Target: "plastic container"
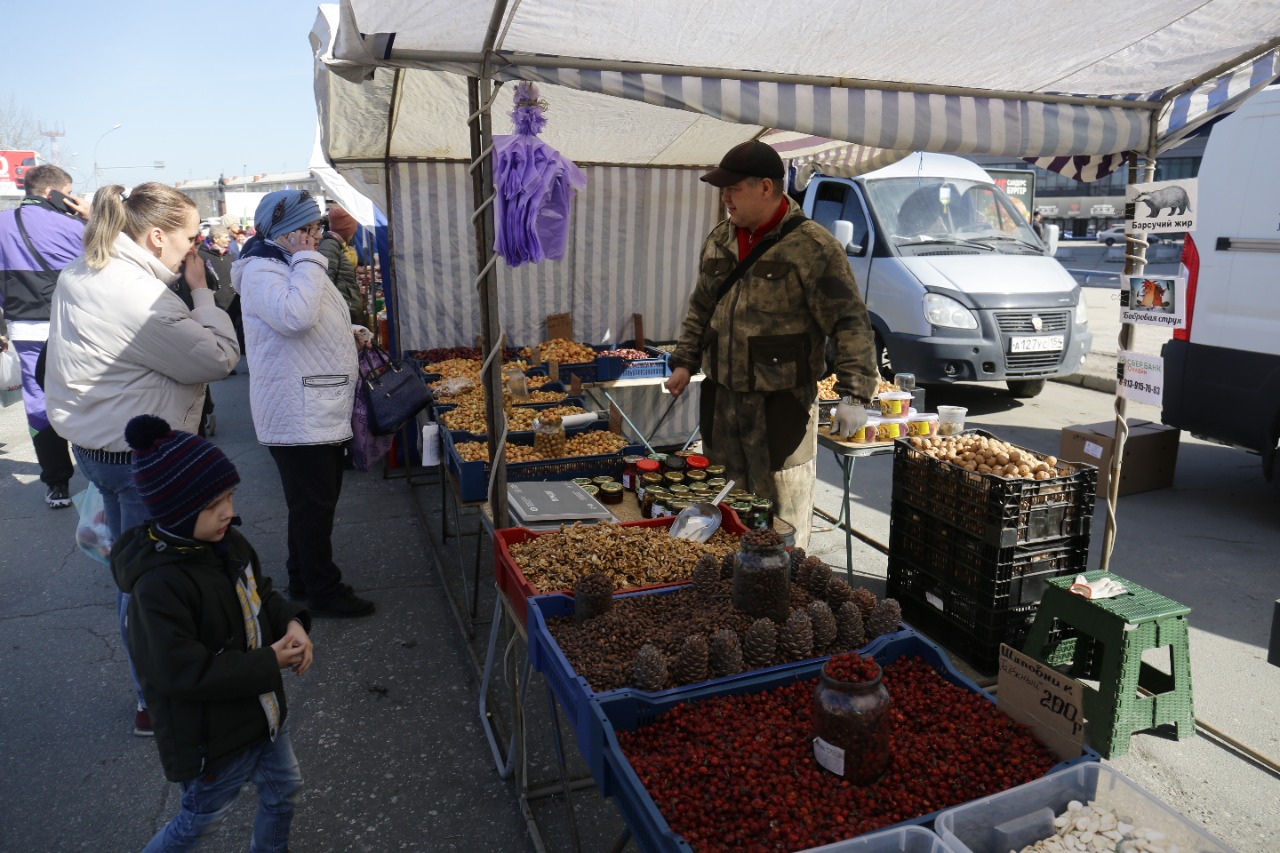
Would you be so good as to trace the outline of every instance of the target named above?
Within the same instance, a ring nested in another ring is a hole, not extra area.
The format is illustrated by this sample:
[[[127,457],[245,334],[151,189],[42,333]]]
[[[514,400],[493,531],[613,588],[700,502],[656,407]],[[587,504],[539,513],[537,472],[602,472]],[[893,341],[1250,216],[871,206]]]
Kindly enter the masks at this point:
[[[1233,849],[1109,766],[1099,763],[1082,763],[1068,769],[999,793],[944,810],[936,817],[935,830],[948,850],[958,853],[1007,853],[1054,835],[1053,818],[1065,811],[1072,800],[1099,805],[1116,813],[1125,822],[1140,828],[1156,830],[1165,836],[1159,843],[1162,849],[1177,848],[1188,853],[1234,853]]]
[[[870,833],[843,841],[808,849],[801,853],[950,853],[942,841],[935,833],[918,826],[909,826],[902,827]]]
[[[894,391],[881,393],[878,398],[882,417],[889,418],[906,418],[913,398],[909,391]]]
[[[912,373],[896,373],[894,376],[894,386],[900,391],[909,393],[915,390],[916,386],[916,376]]]
[[[908,421],[908,435],[912,437],[925,437],[934,435],[938,433],[940,419],[937,414],[927,413],[923,414],[915,413],[913,408],[913,412]]]
[[[964,430],[965,420],[967,413],[967,407],[939,405],[937,414],[939,419],[938,434],[944,436],[961,434]]]
[[[878,415],[868,414],[866,423],[860,428],[852,434],[848,440],[853,443],[864,444],[870,444],[876,442],[878,429],[881,419]]]
[[[904,418],[895,418],[881,417],[876,428],[876,440],[882,442],[907,437],[910,423]]]

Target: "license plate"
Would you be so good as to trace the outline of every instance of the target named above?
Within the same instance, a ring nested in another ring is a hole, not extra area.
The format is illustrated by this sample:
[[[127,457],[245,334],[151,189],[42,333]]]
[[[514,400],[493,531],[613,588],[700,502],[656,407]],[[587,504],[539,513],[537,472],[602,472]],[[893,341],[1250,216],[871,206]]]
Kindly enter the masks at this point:
[[[1064,335],[1053,335],[1049,336],[1023,337],[1011,337],[1011,353],[1017,353],[1059,351],[1064,348]]]

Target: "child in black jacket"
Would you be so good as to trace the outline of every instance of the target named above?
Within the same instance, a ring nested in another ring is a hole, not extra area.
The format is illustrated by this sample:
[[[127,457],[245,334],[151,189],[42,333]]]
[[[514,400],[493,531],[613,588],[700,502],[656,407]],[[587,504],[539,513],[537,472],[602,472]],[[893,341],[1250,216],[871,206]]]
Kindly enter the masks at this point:
[[[217,827],[245,783],[252,780],[260,793],[252,848],[256,851],[286,851],[294,805],[302,780],[285,726],[287,712],[281,670],[288,669],[301,676],[313,663],[308,613],[272,590],[271,580],[262,574],[257,553],[234,527],[232,495],[240,476],[220,449],[196,435],[171,429],[164,419],[143,415],[129,421],[125,436],[133,452],[133,479],[153,519],[123,534],[112,549],[112,568],[119,589],[132,595],[128,611],[127,640],[150,711],[165,776],[182,787],[181,812],[145,847],[145,852],[191,848]]]

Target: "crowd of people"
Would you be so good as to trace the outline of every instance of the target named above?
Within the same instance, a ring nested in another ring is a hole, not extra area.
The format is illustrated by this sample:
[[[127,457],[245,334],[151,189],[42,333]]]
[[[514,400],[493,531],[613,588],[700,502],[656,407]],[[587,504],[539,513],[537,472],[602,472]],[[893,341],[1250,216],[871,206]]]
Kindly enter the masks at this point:
[[[242,786],[252,778],[260,791],[253,849],[285,850],[300,774],[286,734],[282,669],[301,675],[312,665],[311,618],[360,617],[374,613],[375,604],[357,594],[334,561],[331,538],[352,429],[358,350],[371,341],[351,243],[357,223],[336,205],[327,210],[305,190],[272,191],[261,200],[250,228],[230,216],[204,229],[194,201],[169,185],[102,186],[88,203],[74,195],[71,176],[55,165],[42,165],[27,172],[24,201],[16,210],[0,213],[0,318],[0,352],[11,347],[21,362],[23,401],[49,508],[71,506],[70,483],[76,468],[101,495],[110,536],[117,616],[136,695],[133,733],[155,737],[166,777],[182,785],[181,810],[145,850],[189,849],[214,829]],[[217,429],[208,385],[235,373],[238,365],[248,367],[253,428],[276,464],[288,511],[286,594],[274,591],[255,552],[236,528],[232,493],[241,479],[232,462],[208,439]]]

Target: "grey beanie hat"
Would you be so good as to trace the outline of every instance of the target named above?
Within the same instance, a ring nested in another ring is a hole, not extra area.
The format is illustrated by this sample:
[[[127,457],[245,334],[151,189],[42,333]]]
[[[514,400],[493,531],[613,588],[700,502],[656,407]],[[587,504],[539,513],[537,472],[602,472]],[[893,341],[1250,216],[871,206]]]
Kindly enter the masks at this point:
[[[261,201],[255,211],[254,228],[267,239],[273,239],[321,219],[322,214],[319,205],[307,190],[279,190],[267,194]]]

